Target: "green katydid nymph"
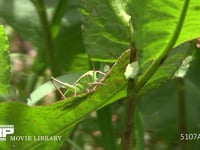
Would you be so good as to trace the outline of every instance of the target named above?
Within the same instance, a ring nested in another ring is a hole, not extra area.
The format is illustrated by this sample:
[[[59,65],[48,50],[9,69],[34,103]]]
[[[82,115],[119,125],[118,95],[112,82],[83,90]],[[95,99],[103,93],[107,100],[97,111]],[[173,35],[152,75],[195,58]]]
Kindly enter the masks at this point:
[[[97,85],[102,84],[100,80],[101,79],[106,75],[106,74],[100,71],[96,71],[90,70],[79,77],[73,84],[69,84],[61,81],[53,77],[51,77],[51,81],[52,83],[64,99],[70,96],[77,96],[79,94],[83,93],[87,93],[91,92],[91,91],[96,89]],[[67,90],[64,92],[63,92],[58,85],[62,85],[60,86],[65,89]]]

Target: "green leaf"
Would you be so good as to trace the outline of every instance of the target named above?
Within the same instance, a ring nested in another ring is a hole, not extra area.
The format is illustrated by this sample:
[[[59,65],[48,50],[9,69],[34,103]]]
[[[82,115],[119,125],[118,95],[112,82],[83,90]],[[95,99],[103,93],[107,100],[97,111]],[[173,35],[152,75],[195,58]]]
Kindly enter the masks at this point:
[[[60,32],[59,32],[57,37],[55,40],[55,45],[56,53],[55,51],[56,59],[57,63],[60,70],[75,72],[79,72],[86,71],[90,69],[90,64],[88,56],[85,52],[85,48],[82,39],[81,27],[81,23],[80,0],[69,0],[65,6],[65,10],[61,10],[65,12],[60,24]],[[62,9],[64,9],[63,6]]]
[[[173,149],[174,144],[180,143],[180,134],[179,132],[180,118],[178,100],[178,89],[177,80],[172,80],[158,88],[146,95],[142,99],[142,103],[141,108],[143,113],[145,125],[145,130],[150,132],[150,137],[155,141],[151,144],[155,146],[160,143],[168,147],[168,149]],[[199,102],[200,90],[199,83],[191,82],[192,78],[185,79],[185,83],[184,90],[185,88],[186,108],[186,122],[185,124],[187,129],[187,133],[199,133],[200,131],[198,126],[200,122],[198,118],[199,111],[200,101]],[[199,141],[193,140],[188,141],[188,149],[198,150],[200,145]]]
[[[159,88],[153,90],[153,91],[142,97],[141,105],[141,109],[143,114],[145,125],[145,131],[150,131],[150,137],[154,139],[156,141],[151,144],[155,145],[160,142],[157,141],[163,142],[168,146],[179,143],[180,141],[179,137],[177,137],[179,133],[178,126],[179,121],[178,118],[179,114],[178,113],[178,94],[177,85],[175,81],[176,80],[170,80],[170,81],[164,84]]]
[[[199,7],[199,3],[195,0],[176,1],[170,2],[166,0],[160,1],[147,1],[133,0],[129,0],[126,7],[128,12],[132,17],[132,23],[134,27],[134,32],[133,39],[137,49],[138,49],[139,62],[141,70],[140,71],[141,75],[138,77],[136,85],[139,89],[150,79],[160,66],[162,62],[169,54],[171,50],[186,41],[196,38],[200,33],[200,29],[197,29],[199,27],[200,23],[198,20],[198,16],[193,14],[199,13],[200,9],[193,9]],[[194,27],[196,29],[195,33],[190,34]]]
[[[91,57],[101,61],[114,61],[124,50],[125,49],[129,48],[129,24],[130,16],[126,14],[124,7],[125,3],[120,0],[102,0],[104,1],[96,0],[97,1],[91,0],[86,0],[88,1],[84,1],[83,6],[82,12],[83,16],[83,27],[82,29],[83,33],[83,37],[86,48],[86,50]]]
[[[141,90],[140,93],[141,94],[147,93],[150,90],[157,88],[161,85],[166,82],[170,79],[172,79],[175,73],[181,65],[183,61],[186,57],[188,55],[189,55],[192,50],[191,43],[187,42],[173,49],[169,54],[164,61],[153,75],[147,82]]]
[[[0,97],[5,97],[9,95],[10,93],[10,88],[11,88],[10,86],[11,74],[10,70],[11,72],[10,64],[9,49],[7,36],[5,34],[4,28],[1,24],[0,26],[0,69],[1,67],[0,72]]]
[[[183,26],[181,29],[181,32],[177,41],[176,42],[175,46],[176,46],[187,41],[189,41],[189,40],[198,38],[200,34],[200,29],[198,28],[200,24],[198,20],[198,15],[196,15],[200,13],[200,5],[198,1],[194,0],[190,0],[188,5],[189,5],[188,7],[186,16],[184,21]]]
[[[31,107],[21,103],[15,102],[6,102],[0,104],[1,109],[0,113],[1,117],[0,120],[0,124],[15,124],[15,132],[13,136],[18,136],[22,135],[27,136],[35,136],[40,135],[53,136],[58,135],[63,136],[62,141],[69,135],[72,128],[79,122],[88,114],[93,111],[101,108],[120,99],[121,98],[126,96],[127,81],[125,79],[124,74],[125,68],[128,63],[130,55],[130,50],[126,50],[122,55],[117,62],[103,80],[102,79],[103,84],[99,85],[94,91],[88,94],[83,94],[77,97],[71,98],[54,103],[50,105],[46,106]],[[30,149],[40,149],[40,148],[49,150],[58,149],[62,142],[53,142],[23,141],[19,142],[15,141],[9,141],[1,143],[0,148],[3,149],[8,149],[13,145],[17,150]]]
[[[165,146],[168,146],[168,150],[175,146],[173,145],[180,142],[180,135],[178,127],[179,127],[180,116],[179,112],[180,106],[178,106],[178,99],[179,95],[178,90],[177,80],[174,79],[164,84],[159,88],[155,89],[146,95],[142,99],[141,107],[144,117],[144,121],[148,123],[145,125],[146,130],[151,132],[151,136],[154,140],[153,145],[163,142]],[[184,90],[184,97],[186,105],[186,122],[185,124],[187,129],[187,133],[199,133],[200,131],[198,126],[200,123],[198,114],[200,113],[199,107],[200,105],[199,96],[200,98],[200,77],[199,79],[200,72],[199,68],[200,60],[200,52],[198,48],[193,56],[194,60],[191,62],[191,66],[189,69],[187,74],[184,79],[184,87],[182,87]],[[188,149],[198,150],[200,145],[198,141],[192,140],[188,142]]]

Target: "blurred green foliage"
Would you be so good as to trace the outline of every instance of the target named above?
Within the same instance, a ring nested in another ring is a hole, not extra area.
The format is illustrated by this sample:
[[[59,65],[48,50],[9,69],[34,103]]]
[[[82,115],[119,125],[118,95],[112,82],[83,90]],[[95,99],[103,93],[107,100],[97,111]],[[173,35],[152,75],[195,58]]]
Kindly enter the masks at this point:
[[[200,62],[200,51],[196,47],[196,39],[200,34],[199,21],[200,6],[196,0],[176,1],[170,2],[166,0],[161,1],[119,0],[89,0],[85,1],[75,0],[61,0],[57,1],[49,0],[30,0],[10,1],[0,0],[0,22],[4,25],[10,45],[10,57],[8,53],[8,43],[2,26],[0,26],[0,94],[2,102],[0,106],[0,124],[15,124],[15,135],[63,135],[62,141],[53,143],[49,142],[0,142],[0,149],[7,149],[13,146],[17,149],[57,149],[112,149],[120,149],[120,138],[123,133],[122,128],[125,114],[124,110],[127,84],[124,74],[126,66],[129,62],[130,53],[126,50],[136,46],[140,70],[136,80],[136,86],[141,99],[140,108],[144,117],[145,139],[145,147],[154,150],[181,149],[185,150],[189,149],[198,150],[200,146],[198,140],[180,141],[180,133],[200,133],[200,123],[198,117],[200,104],[199,100],[200,92],[199,66]],[[59,96],[52,92],[56,90],[48,81],[52,75],[68,83],[73,84],[81,74],[93,69],[103,70],[106,66],[111,66],[115,63],[114,67],[110,70],[103,81],[94,92],[87,93],[56,102]],[[192,56],[192,61],[185,77],[180,79],[173,75],[187,56]],[[38,106],[27,106],[28,99],[33,104],[39,101]],[[93,112],[103,108],[100,112]],[[7,72],[11,69],[11,75]]]

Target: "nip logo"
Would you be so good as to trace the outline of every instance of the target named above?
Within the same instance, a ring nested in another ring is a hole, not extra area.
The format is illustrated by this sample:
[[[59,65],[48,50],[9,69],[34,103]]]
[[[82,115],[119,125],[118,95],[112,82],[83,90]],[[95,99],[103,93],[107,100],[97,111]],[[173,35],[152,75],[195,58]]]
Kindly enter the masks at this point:
[[[14,125],[0,125],[0,141],[6,141],[6,136],[10,134],[14,134]]]

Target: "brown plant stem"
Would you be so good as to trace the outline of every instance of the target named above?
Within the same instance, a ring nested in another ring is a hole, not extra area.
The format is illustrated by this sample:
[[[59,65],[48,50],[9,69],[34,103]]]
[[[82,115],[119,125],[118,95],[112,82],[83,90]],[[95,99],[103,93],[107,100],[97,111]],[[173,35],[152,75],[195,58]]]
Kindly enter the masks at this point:
[[[137,99],[136,93],[134,89],[135,89],[135,80],[133,79],[129,79],[128,83],[127,92],[127,101],[126,106],[125,119],[124,132],[122,138],[122,142],[123,150],[130,150],[133,145],[134,144],[130,141],[135,141],[136,139],[133,134],[133,133],[135,129],[135,123],[134,123],[137,104],[136,105]],[[136,60],[136,49],[132,45],[130,59],[130,63]]]
[[[133,133],[135,128],[134,124],[135,126],[134,120],[136,105],[136,100],[134,94],[131,93],[133,93],[132,90],[134,88],[134,84],[132,83],[135,81],[129,81],[128,86],[127,92],[128,90],[127,102],[126,106],[125,121],[124,132],[122,140],[123,146],[123,150],[128,150],[132,147],[133,143],[130,141],[136,140],[133,135],[132,133]]]
[[[186,120],[186,106],[185,91],[184,80],[185,79],[181,78],[176,79],[178,80],[178,91],[179,89],[178,95],[179,111],[179,130],[180,134],[185,134],[187,133]],[[182,150],[186,150],[187,148],[187,143],[186,143],[187,141],[186,140],[182,140],[181,143],[181,148]]]

